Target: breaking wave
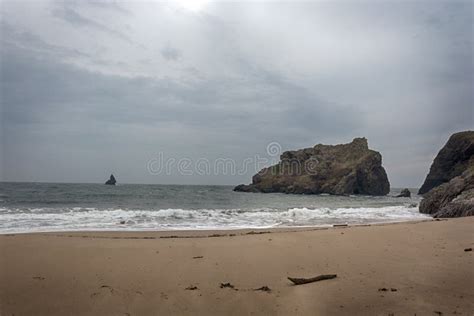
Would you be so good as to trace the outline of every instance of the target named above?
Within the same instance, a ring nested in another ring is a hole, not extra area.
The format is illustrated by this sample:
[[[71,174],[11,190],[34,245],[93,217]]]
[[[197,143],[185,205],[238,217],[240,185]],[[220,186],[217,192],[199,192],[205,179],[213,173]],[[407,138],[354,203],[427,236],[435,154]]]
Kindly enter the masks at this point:
[[[123,209],[119,208],[101,209],[90,207],[53,208],[44,207],[34,208],[0,208],[0,233],[93,230],[158,230],[221,229],[288,227],[329,226],[336,224],[361,224],[408,221],[430,218],[426,215],[420,214],[417,207],[400,206],[339,208],[310,208],[300,207],[281,209],[270,208],[232,209],[182,209],[178,208],[160,209]]]

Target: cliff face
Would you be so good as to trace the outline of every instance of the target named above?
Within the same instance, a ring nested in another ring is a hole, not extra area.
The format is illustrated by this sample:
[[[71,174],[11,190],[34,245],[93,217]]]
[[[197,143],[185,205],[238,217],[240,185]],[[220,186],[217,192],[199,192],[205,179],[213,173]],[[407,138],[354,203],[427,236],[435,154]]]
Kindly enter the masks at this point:
[[[465,171],[459,176],[452,179],[448,182],[441,185],[429,191],[424,197],[420,204],[419,209],[421,213],[431,214],[435,217],[451,217],[474,216],[474,157],[471,157],[469,165]]]
[[[425,193],[419,207],[421,213],[431,214],[435,217],[449,217],[474,216],[474,131],[467,131],[454,134],[450,138],[447,143],[441,150],[431,166],[430,171],[420,192]]]
[[[351,143],[336,145],[325,145],[319,144],[311,148],[284,152],[280,157],[280,163],[271,167],[263,169],[252,178],[252,183],[248,185],[240,185],[234,188],[235,191],[250,192],[276,192],[300,194],[318,194],[325,193],[339,195],[357,194],[374,195],[387,195],[390,189],[386,173],[381,164],[382,160],[380,153],[369,149],[366,138],[356,138]]]
[[[474,154],[474,131],[466,131],[453,134],[448,141],[435,158],[433,163],[423,185],[419,190],[418,194],[425,194],[433,188],[449,181],[455,177],[459,176],[467,169],[470,159]]]

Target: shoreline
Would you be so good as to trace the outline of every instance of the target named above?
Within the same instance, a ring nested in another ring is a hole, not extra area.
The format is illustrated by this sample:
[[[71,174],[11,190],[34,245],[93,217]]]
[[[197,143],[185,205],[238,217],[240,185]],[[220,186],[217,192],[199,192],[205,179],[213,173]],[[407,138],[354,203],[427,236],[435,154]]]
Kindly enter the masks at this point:
[[[51,231],[11,232],[0,232],[0,236],[30,235],[71,234],[117,234],[143,234],[147,233],[152,234],[159,234],[159,235],[171,233],[181,235],[189,235],[185,238],[223,237],[233,235],[247,235],[252,232],[269,233],[289,232],[312,231],[342,228],[380,226],[403,224],[412,224],[435,221],[446,221],[446,218],[437,219],[433,218],[428,218],[426,219],[422,219],[402,221],[384,222],[378,222],[362,224],[328,224],[328,226],[294,226],[247,228],[227,228],[197,229],[189,228],[191,229],[147,230],[94,230],[55,230]],[[223,233],[218,236],[214,235],[219,233]],[[195,235],[190,235],[192,232]],[[162,238],[160,235],[158,238]]]
[[[472,229],[474,217],[330,228],[287,230],[277,229],[229,231],[224,235],[215,231],[131,232],[93,232],[37,233],[0,235],[0,314],[37,315],[223,315],[261,314],[298,315],[421,315],[452,314],[471,315],[474,311],[474,261],[473,252],[464,250],[474,246]],[[335,279],[295,286],[286,277],[313,277],[321,274],[338,274]],[[234,288],[220,287],[229,282]]]

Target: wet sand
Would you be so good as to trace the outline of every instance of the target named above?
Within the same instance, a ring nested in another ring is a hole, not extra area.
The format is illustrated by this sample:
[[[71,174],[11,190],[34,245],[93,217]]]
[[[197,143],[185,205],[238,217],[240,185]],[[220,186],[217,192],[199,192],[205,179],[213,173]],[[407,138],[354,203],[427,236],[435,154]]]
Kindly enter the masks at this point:
[[[89,232],[0,235],[0,315],[6,315],[273,315],[442,315],[474,315],[474,262],[473,251],[463,251],[474,246],[474,217],[437,221],[323,229],[279,230],[251,232],[247,231],[127,232]],[[293,286],[287,277],[312,277],[321,274],[337,274],[337,278],[298,286]],[[221,283],[229,283],[235,287],[220,288]],[[254,290],[266,285],[271,291]]]

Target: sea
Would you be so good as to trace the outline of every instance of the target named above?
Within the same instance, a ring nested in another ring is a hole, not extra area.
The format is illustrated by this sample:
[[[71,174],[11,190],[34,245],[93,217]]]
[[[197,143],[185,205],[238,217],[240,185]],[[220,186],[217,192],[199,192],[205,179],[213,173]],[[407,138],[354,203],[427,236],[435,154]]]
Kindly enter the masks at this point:
[[[364,224],[398,222],[427,219],[431,217],[419,213],[418,207],[421,197],[415,194],[416,189],[411,189],[412,198],[394,198],[402,189],[394,189],[386,196],[293,195],[278,193],[252,193],[234,192],[232,186],[164,185],[120,184],[113,186],[98,184],[32,183],[12,183],[0,182],[0,233],[50,232],[59,231],[158,231],[181,230],[217,230],[224,229],[296,227],[324,227],[339,224]]]

